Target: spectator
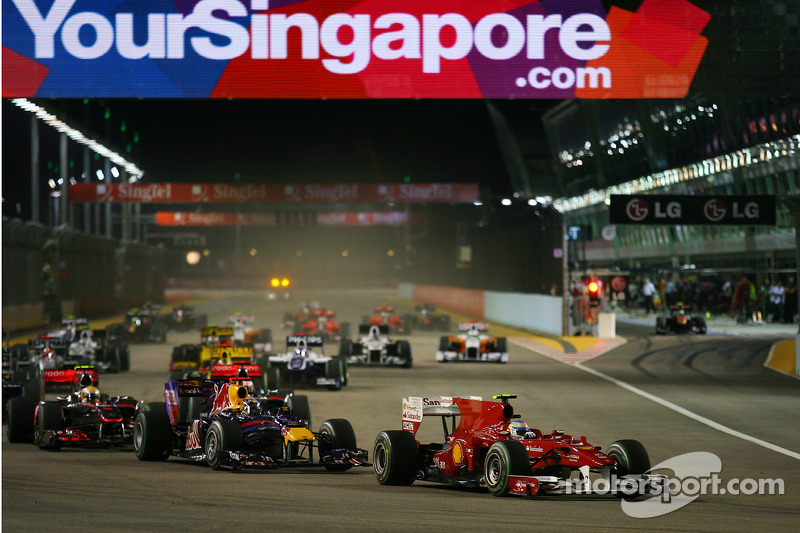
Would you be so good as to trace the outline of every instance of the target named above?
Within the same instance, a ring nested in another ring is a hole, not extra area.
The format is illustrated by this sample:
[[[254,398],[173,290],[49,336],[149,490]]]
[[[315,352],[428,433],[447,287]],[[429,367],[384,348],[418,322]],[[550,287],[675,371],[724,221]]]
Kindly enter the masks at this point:
[[[671,306],[675,304],[676,300],[675,296],[676,290],[676,285],[675,280],[671,279],[667,282],[665,291],[666,295],[666,301],[667,305],[671,307]]]
[[[729,316],[737,315],[740,318],[747,319],[747,309],[750,296],[750,284],[747,277],[744,275],[736,286],[732,299],[732,303],[729,312]]]
[[[798,302],[796,281],[794,277],[790,277],[785,289],[784,308],[784,323],[795,323],[795,316],[797,309]]]
[[[783,317],[783,313],[785,290],[780,280],[776,280],[772,285],[769,292],[770,310],[771,318],[772,322],[780,322]]]
[[[644,298],[646,310],[648,314],[651,312],[655,312],[653,300],[653,296],[655,292],[655,285],[651,282],[649,278],[645,278],[644,282],[641,288],[641,292]]]

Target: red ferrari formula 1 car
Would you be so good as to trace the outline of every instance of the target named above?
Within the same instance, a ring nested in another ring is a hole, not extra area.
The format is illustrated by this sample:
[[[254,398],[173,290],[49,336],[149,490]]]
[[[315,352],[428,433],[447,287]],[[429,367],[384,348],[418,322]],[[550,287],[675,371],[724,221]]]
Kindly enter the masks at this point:
[[[515,395],[498,395],[495,401],[483,401],[477,397],[463,398],[450,397],[430,398],[412,397],[403,399],[403,429],[384,431],[378,435],[374,445],[373,464],[378,483],[385,485],[411,485],[416,479],[472,487],[486,487],[494,496],[578,493],[588,484],[590,473],[595,472],[611,482],[616,478],[636,485],[636,491],[652,492],[663,485],[664,476],[646,473],[650,468],[649,456],[642,444],[634,440],[622,440],[612,443],[605,452],[587,442],[584,436],[576,438],[557,430],[545,435],[538,429],[529,428],[518,417],[509,401]],[[443,443],[421,444],[415,438],[422,421],[430,416],[441,418],[445,434]]]

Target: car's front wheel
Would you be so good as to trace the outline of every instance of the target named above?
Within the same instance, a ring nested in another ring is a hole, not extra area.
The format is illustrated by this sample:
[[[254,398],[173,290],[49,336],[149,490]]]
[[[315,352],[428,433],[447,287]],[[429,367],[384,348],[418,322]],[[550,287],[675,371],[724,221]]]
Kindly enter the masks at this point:
[[[243,440],[241,426],[232,420],[222,419],[213,421],[206,435],[205,444],[204,448],[208,465],[213,469],[218,469],[223,465],[224,451],[235,451],[241,448]]]
[[[170,451],[171,425],[166,410],[166,403],[155,402],[148,404],[137,416],[134,423],[134,431],[133,438],[134,450],[139,460],[146,461],[163,461],[167,459]]]
[[[516,441],[498,441],[489,448],[485,458],[485,479],[489,492],[495,496],[505,496],[509,491],[509,476],[520,475],[530,475],[531,471],[529,455],[523,444]]]

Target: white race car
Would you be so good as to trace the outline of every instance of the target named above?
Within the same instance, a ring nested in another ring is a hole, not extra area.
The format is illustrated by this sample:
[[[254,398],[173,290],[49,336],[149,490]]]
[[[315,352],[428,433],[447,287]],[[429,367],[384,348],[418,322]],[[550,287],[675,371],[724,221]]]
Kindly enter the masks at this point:
[[[509,359],[506,337],[495,337],[488,335],[488,324],[475,321],[459,324],[459,329],[462,333],[457,336],[444,336],[440,338],[440,346],[435,358],[438,362],[459,361],[474,361],[507,363]]]
[[[412,365],[412,358],[410,344],[404,340],[393,341],[388,336],[390,325],[363,324],[359,328],[360,339],[355,343],[349,339],[341,339],[339,355],[347,358],[349,364],[365,365],[401,366],[409,369]]]
[[[288,336],[286,340],[287,351],[283,354],[271,355],[259,359],[259,363],[265,368],[266,386],[270,389],[277,389],[282,387],[291,388],[303,386],[312,387],[323,387],[333,390],[339,390],[348,384],[348,367],[346,358],[326,356],[323,353],[323,337],[318,335],[297,334]]]

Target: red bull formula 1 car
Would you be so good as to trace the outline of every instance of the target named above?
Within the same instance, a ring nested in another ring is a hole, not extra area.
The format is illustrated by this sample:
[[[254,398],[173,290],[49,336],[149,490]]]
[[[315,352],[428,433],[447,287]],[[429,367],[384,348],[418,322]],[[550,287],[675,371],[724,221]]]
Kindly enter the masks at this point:
[[[165,385],[165,402],[147,404],[137,416],[134,428],[134,447],[139,460],[164,461],[171,455],[206,463],[214,469],[268,468],[290,466],[323,466],[330,471],[343,471],[355,466],[367,466],[367,451],[357,448],[355,434],[349,421],[342,419],[325,420],[317,433],[310,430],[310,410],[306,397],[279,391],[260,393],[242,372],[235,379],[171,380]]]
[[[483,401],[478,397],[403,398],[402,430],[381,431],[375,442],[373,456],[374,470],[379,483],[385,485],[409,485],[418,480],[474,487],[486,487],[495,497],[510,494],[521,495],[579,493],[589,480],[590,473],[596,473],[612,482],[615,476],[644,489],[663,483],[663,476],[647,474],[650,467],[648,454],[640,442],[633,440],[622,440],[612,443],[605,452],[587,442],[586,436],[574,437],[558,430],[544,435],[540,430],[527,427],[518,417],[509,401],[515,395],[498,395],[495,401]],[[421,444],[415,439],[422,420],[429,417],[441,418],[444,429],[444,442]]]
[[[705,319],[700,316],[693,316],[690,314],[691,306],[679,304],[670,307],[671,311],[671,315],[667,317],[657,317],[656,324],[655,334],[661,334],[674,333],[678,334],[683,333],[688,333],[707,334],[707,325]]]

